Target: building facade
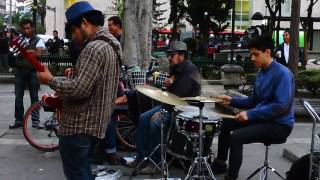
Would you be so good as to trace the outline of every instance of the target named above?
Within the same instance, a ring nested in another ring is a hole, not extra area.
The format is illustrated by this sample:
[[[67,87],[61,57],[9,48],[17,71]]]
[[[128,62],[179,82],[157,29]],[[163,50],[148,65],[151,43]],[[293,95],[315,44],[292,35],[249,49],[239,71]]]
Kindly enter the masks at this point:
[[[55,12],[54,10],[48,10],[47,8],[46,21],[46,34],[51,35],[54,29],[58,30],[59,34],[59,36],[64,37],[65,37],[65,22],[66,24],[65,13],[66,9],[74,3],[78,1],[79,0],[56,0],[52,1],[47,1],[47,5],[50,9],[55,8]],[[114,7],[113,0],[86,0],[89,2],[97,9],[101,11],[102,11],[105,16],[106,19],[112,16],[117,14]]]

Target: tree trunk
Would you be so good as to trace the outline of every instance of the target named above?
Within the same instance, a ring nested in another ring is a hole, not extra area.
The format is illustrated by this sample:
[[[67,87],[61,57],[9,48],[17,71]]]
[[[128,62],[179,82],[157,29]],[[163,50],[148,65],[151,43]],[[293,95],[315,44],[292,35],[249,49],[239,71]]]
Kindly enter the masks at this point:
[[[298,41],[299,43],[299,31],[300,19],[300,15],[301,1],[299,0],[292,0],[291,13],[291,21],[290,26],[291,32],[290,37],[289,59],[289,61],[288,66],[291,71],[296,78],[297,72],[299,52]]]
[[[138,24],[138,29],[139,37],[138,42],[141,44],[139,45],[140,49],[141,59],[138,59],[138,63],[143,69],[147,68],[150,62],[151,58],[151,48],[152,42],[151,38],[152,34],[152,7],[153,3],[149,0],[145,1],[138,0],[139,5],[137,11],[138,9],[138,18],[137,16]]]
[[[148,66],[151,59],[151,46],[152,24],[152,1],[127,0],[125,2],[124,28],[123,39],[124,46],[123,51],[124,51],[123,56],[123,64],[128,67],[139,66],[144,69]]]

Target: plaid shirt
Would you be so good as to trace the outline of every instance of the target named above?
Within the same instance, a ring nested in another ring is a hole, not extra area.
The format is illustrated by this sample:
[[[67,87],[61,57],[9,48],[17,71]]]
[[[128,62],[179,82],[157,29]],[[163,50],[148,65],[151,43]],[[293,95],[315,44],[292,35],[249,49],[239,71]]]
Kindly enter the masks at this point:
[[[119,65],[115,51],[107,42],[100,40],[96,40],[98,37],[105,36],[112,40],[116,45],[120,46],[119,42],[111,35],[107,29],[101,28],[85,42],[87,44],[82,51],[75,66],[72,78],[56,77],[48,84],[51,88],[57,91],[63,102],[62,106],[59,130],[59,134],[65,136],[77,134],[85,134],[100,138],[104,138],[107,125],[113,110],[113,106],[116,98],[118,79],[119,81]]]

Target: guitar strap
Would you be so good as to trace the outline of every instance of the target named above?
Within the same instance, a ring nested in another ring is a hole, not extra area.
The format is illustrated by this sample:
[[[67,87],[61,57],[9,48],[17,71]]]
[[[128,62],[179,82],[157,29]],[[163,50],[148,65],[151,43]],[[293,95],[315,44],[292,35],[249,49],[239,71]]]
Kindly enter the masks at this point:
[[[105,36],[99,36],[94,40],[101,40],[107,42],[113,49],[116,53],[117,57],[117,61],[118,61],[120,68],[122,65],[122,55],[120,46],[116,45],[112,40]]]

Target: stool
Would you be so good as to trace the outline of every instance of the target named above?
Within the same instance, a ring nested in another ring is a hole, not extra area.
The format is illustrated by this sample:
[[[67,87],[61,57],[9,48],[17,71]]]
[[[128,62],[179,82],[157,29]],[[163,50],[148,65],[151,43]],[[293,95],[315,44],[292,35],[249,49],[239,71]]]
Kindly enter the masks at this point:
[[[269,165],[268,160],[268,155],[269,147],[271,144],[271,143],[264,143],[265,147],[265,159],[264,164],[253,172],[247,179],[248,180],[255,176],[256,174],[260,172],[260,175],[259,180],[267,180],[268,171],[269,169],[273,172],[283,180],[285,180],[286,179],[282,176],[281,175],[278,171],[271,166]],[[272,144],[280,144],[286,142],[284,141],[285,142],[273,143]]]

